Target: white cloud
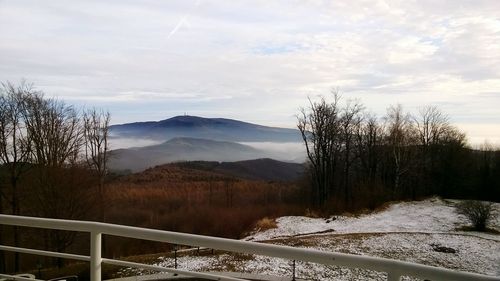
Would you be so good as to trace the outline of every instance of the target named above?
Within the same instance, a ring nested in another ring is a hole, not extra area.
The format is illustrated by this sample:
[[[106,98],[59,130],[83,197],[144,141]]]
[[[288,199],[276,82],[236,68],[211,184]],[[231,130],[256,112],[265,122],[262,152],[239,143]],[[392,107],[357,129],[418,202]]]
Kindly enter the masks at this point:
[[[388,62],[392,64],[406,63],[410,63],[423,60],[430,60],[432,55],[433,55],[439,47],[428,41],[426,42],[417,37],[413,36],[411,37],[407,37],[400,39],[393,43],[388,55]]]
[[[389,104],[400,103],[413,107],[428,103],[436,103],[461,123],[500,123],[500,116],[495,116],[500,94],[500,20],[497,13],[500,8],[498,1],[257,1],[84,1],[21,1],[3,0],[0,4],[0,79],[15,81],[25,78],[51,94],[76,102],[110,107],[115,121],[120,122],[165,118],[183,111],[236,118],[262,123],[294,126],[297,107],[306,104],[306,97],[327,94],[332,87],[340,87],[346,97],[361,97],[367,107],[381,114]],[[488,134],[471,131],[474,138]]]

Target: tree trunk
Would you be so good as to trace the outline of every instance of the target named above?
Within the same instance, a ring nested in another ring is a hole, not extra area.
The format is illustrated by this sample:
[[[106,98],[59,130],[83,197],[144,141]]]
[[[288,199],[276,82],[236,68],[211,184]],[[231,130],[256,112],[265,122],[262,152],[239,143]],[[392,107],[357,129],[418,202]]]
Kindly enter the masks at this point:
[[[99,197],[99,205],[100,219],[102,223],[106,222],[105,209],[105,205],[104,184],[104,178],[100,175],[99,182],[99,189],[98,191],[100,196]],[[106,235],[102,235],[101,245],[102,249],[102,255],[105,256],[107,255],[107,247],[106,249],[107,242]]]
[[[12,197],[12,214],[15,215],[19,215],[20,213],[19,202],[17,186],[17,179],[15,175],[11,175]],[[14,252],[14,272],[19,272],[20,268],[20,256],[18,252]],[[19,230],[17,226],[13,226],[14,247],[19,247],[19,237]]]
[[[6,272],[5,256],[5,252],[0,250],[0,272],[4,273],[5,272]],[[4,225],[0,224],[0,245],[3,245],[3,226]],[[1,193],[0,196],[0,213],[3,213],[3,201]]]

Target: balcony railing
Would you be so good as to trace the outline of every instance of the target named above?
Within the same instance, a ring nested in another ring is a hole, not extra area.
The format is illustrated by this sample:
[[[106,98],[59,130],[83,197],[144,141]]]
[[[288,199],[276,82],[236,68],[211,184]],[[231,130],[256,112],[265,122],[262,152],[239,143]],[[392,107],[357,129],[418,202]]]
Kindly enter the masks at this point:
[[[96,222],[53,219],[20,216],[0,215],[0,224],[5,225],[29,227],[59,230],[86,232],[90,234],[90,255],[88,256],[15,247],[0,245],[0,250],[53,257],[63,258],[90,262],[90,275],[92,281],[101,281],[101,272],[102,264],[106,264],[165,272],[211,280],[245,280],[237,278],[208,273],[188,271],[151,265],[104,258],[101,255],[102,235],[109,235],[198,247],[203,247],[237,253],[252,254],[321,264],[365,269],[387,273],[387,281],[401,280],[401,276],[411,276],[426,280],[500,280],[498,277],[458,271],[395,260],[316,250],[291,247],[205,236],[142,228]],[[0,277],[7,276],[0,273]]]

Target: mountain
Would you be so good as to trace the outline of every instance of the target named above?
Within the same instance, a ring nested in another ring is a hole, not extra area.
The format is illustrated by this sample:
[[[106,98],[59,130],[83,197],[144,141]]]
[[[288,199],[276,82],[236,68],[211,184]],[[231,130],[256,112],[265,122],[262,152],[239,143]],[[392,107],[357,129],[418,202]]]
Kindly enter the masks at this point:
[[[115,138],[134,138],[149,139],[165,141],[173,138],[180,137],[209,139],[222,141],[243,142],[300,142],[301,139],[299,130],[263,126],[231,119],[219,118],[206,118],[194,116],[176,116],[167,120],[130,123],[110,126],[110,135]]]
[[[267,158],[258,159],[232,162],[217,162],[199,161],[176,163],[174,165],[184,168],[214,172],[238,178],[253,180],[276,181],[293,181],[299,179],[304,174],[305,168],[303,164],[284,162]]]
[[[114,150],[110,152],[109,167],[113,170],[130,170],[134,172],[140,171],[150,167],[162,164],[180,161],[193,161],[197,160],[212,161],[237,161],[261,158],[265,157],[267,153],[249,146],[231,142],[202,139],[194,138],[178,137],[157,145]]]

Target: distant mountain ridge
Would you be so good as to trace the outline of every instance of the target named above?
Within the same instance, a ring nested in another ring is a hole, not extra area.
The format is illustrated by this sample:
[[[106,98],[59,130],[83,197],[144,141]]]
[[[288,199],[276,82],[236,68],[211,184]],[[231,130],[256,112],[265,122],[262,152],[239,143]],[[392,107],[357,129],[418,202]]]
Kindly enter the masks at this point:
[[[208,161],[227,161],[229,162],[262,158],[266,157],[267,153],[249,146],[233,142],[219,141],[195,138],[178,137],[157,145],[114,150],[110,152],[109,167],[114,170],[130,170],[134,172],[141,171],[147,168],[163,164],[181,161],[195,161],[199,160]]]
[[[305,164],[284,162],[262,157],[261,159],[248,160],[232,162],[218,162],[198,161],[174,163],[174,165],[181,167],[212,172],[216,172],[221,174],[249,180],[282,181],[294,181],[302,177],[305,171]]]
[[[110,134],[114,137],[139,138],[145,138],[164,141],[178,137],[199,138],[223,141],[244,142],[297,142],[301,141],[299,130],[293,129],[281,128],[264,126],[231,119],[221,118],[207,118],[187,115],[185,116],[178,116],[159,121],[137,122],[110,126]]]
[[[160,165],[150,168],[140,172],[128,175],[119,179],[119,181],[123,181],[136,183],[155,182],[164,182],[168,181],[169,184],[179,181],[187,181],[214,180],[219,181],[239,179],[244,180],[274,182],[291,182],[296,181],[302,178],[307,167],[303,164],[284,162],[265,158],[260,159],[230,162],[202,161],[192,161],[172,163]]]

